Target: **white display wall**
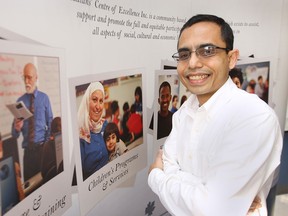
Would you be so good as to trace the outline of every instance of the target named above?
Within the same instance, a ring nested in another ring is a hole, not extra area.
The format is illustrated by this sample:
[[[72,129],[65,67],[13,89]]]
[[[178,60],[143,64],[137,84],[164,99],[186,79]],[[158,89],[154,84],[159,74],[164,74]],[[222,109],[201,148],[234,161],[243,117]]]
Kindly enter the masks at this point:
[[[241,59],[254,54],[255,59],[271,59],[269,105],[274,108],[278,116],[283,132],[285,127],[288,89],[287,56],[288,20],[287,13],[288,9],[287,0],[280,0],[272,1],[268,0],[258,1],[238,0],[233,2],[226,0],[211,1],[207,0],[201,1],[185,0],[179,1],[167,0],[149,1],[129,0],[33,0],[20,1],[12,0],[6,1],[0,0],[0,37],[12,42],[28,43],[35,47],[40,46],[63,51],[64,60],[65,79],[61,79],[61,85],[65,86],[64,95],[68,104],[62,112],[67,112],[67,131],[69,151],[69,171],[71,178],[66,180],[68,185],[72,180],[73,168],[79,157],[75,156],[75,148],[79,148],[73,138],[73,123],[76,119],[71,111],[71,102],[69,82],[77,77],[95,77],[116,73],[139,69],[145,74],[145,85],[143,86],[144,98],[147,110],[146,117],[146,123],[150,121],[148,113],[152,110],[155,93],[154,85],[155,71],[160,69],[162,60],[172,60],[171,55],[176,52],[177,38],[181,27],[185,21],[195,14],[204,13],[210,13],[223,17],[231,25],[235,35],[235,48],[239,48]],[[72,205],[63,215],[80,215],[80,211],[92,215],[169,215],[147,185],[147,173],[149,165],[153,159],[153,138],[151,134],[145,133],[145,144],[147,148],[147,162],[145,167],[135,171],[134,175],[119,185],[90,208],[81,211],[83,204],[79,203],[79,196],[77,186],[71,187],[72,199]],[[48,191],[53,194],[56,189],[48,184]]]

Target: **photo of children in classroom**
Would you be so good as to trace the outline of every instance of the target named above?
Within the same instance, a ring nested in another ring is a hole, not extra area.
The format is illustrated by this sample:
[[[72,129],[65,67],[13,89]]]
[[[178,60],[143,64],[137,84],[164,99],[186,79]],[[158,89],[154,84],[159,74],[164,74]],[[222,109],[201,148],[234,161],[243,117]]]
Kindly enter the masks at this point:
[[[75,89],[76,93],[77,113],[81,159],[82,167],[83,181],[110,162],[130,150],[143,143],[142,91],[142,77],[140,73],[132,76],[126,76],[100,81],[96,81],[76,86]]]

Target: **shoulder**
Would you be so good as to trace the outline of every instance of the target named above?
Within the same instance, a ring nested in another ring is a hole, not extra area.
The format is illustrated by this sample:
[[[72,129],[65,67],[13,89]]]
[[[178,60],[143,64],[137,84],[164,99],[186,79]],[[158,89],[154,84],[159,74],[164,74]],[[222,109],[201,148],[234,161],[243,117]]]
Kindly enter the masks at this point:
[[[124,142],[120,139],[118,140],[120,141],[115,144],[118,146],[127,148],[126,147],[126,146]]]
[[[236,91],[235,91],[231,99],[231,105],[232,105],[239,108],[237,109],[240,110],[240,109],[246,112],[247,113],[260,113],[265,112],[272,113],[274,112],[272,109],[266,102],[259,98],[259,96],[255,94],[249,93],[244,90],[240,90],[240,89]]]
[[[47,105],[48,104],[50,104],[49,96],[45,93],[41,91],[37,90],[36,89],[35,96],[37,100],[40,100]]]
[[[107,119],[102,118],[102,120],[100,120],[104,123],[102,123],[102,127],[101,132],[105,132],[104,131],[108,123]]]
[[[233,92],[233,96],[222,109],[223,113],[222,117],[233,124],[238,125],[248,123],[256,126],[261,124],[270,125],[273,127],[278,124],[278,118],[275,112],[266,102],[259,98],[256,94],[252,94],[247,92],[243,90]]]
[[[25,97],[26,99],[28,95],[29,94],[25,93],[17,99],[17,103],[18,102],[25,99]]]
[[[45,93],[41,91],[37,90],[36,94],[38,95],[36,96],[45,97],[43,98],[48,98],[48,95]]]
[[[128,150],[128,149],[123,141],[120,139],[119,142],[116,143],[116,148],[120,150],[121,154],[122,154]]]
[[[104,119],[102,119],[103,123],[103,127],[106,127],[108,123],[107,119],[102,118]]]
[[[85,144],[89,144],[85,139],[81,138],[80,139],[80,144],[81,146],[85,146]]]

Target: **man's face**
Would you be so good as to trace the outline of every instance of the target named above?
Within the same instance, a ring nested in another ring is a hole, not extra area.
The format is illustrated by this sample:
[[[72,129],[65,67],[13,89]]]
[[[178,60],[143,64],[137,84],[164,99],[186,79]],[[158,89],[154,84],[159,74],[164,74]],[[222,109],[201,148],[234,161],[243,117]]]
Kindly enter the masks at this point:
[[[228,78],[228,71],[233,68],[236,62],[237,61],[231,61],[231,56],[235,57],[233,53],[238,54],[238,50],[231,51],[227,54],[225,50],[218,49],[215,56],[205,58],[196,56],[196,52],[193,52],[189,60],[178,62],[177,69],[181,81],[190,92],[197,95],[200,105],[204,104],[226,81]],[[213,45],[224,48],[226,48],[226,44],[221,37],[221,30],[219,26],[211,22],[201,22],[193,25],[183,31],[179,39],[178,49],[182,49],[185,48],[194,51],[201,46],[206,44]]]
[[[160,112],[167,112],[168,110],[171,99],[171,92],[168,86],[165,86],[160,89],[160,94],[158,100],[158,102],[160,106]]]
[[[28,66],[24,68],[23,76],[26,92],[29,94],[33,93],[36,88],[37,80],[37,73],[35,67],[31,66]]]

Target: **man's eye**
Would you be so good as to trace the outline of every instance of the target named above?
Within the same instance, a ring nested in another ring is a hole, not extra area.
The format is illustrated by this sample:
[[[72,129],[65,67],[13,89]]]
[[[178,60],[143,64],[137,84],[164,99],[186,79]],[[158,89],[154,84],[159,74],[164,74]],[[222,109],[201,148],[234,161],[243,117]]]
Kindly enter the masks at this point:
[[[199,54],[202,56],[211,56],[215,54],[215,50],[214,47],[208,46],[209,47],[204,47],[200,49],[199,50]]]
[[[179,52],[179,58],[182,59],[188,59],[190,55],[190,52],[188,51],[183,51]]]

